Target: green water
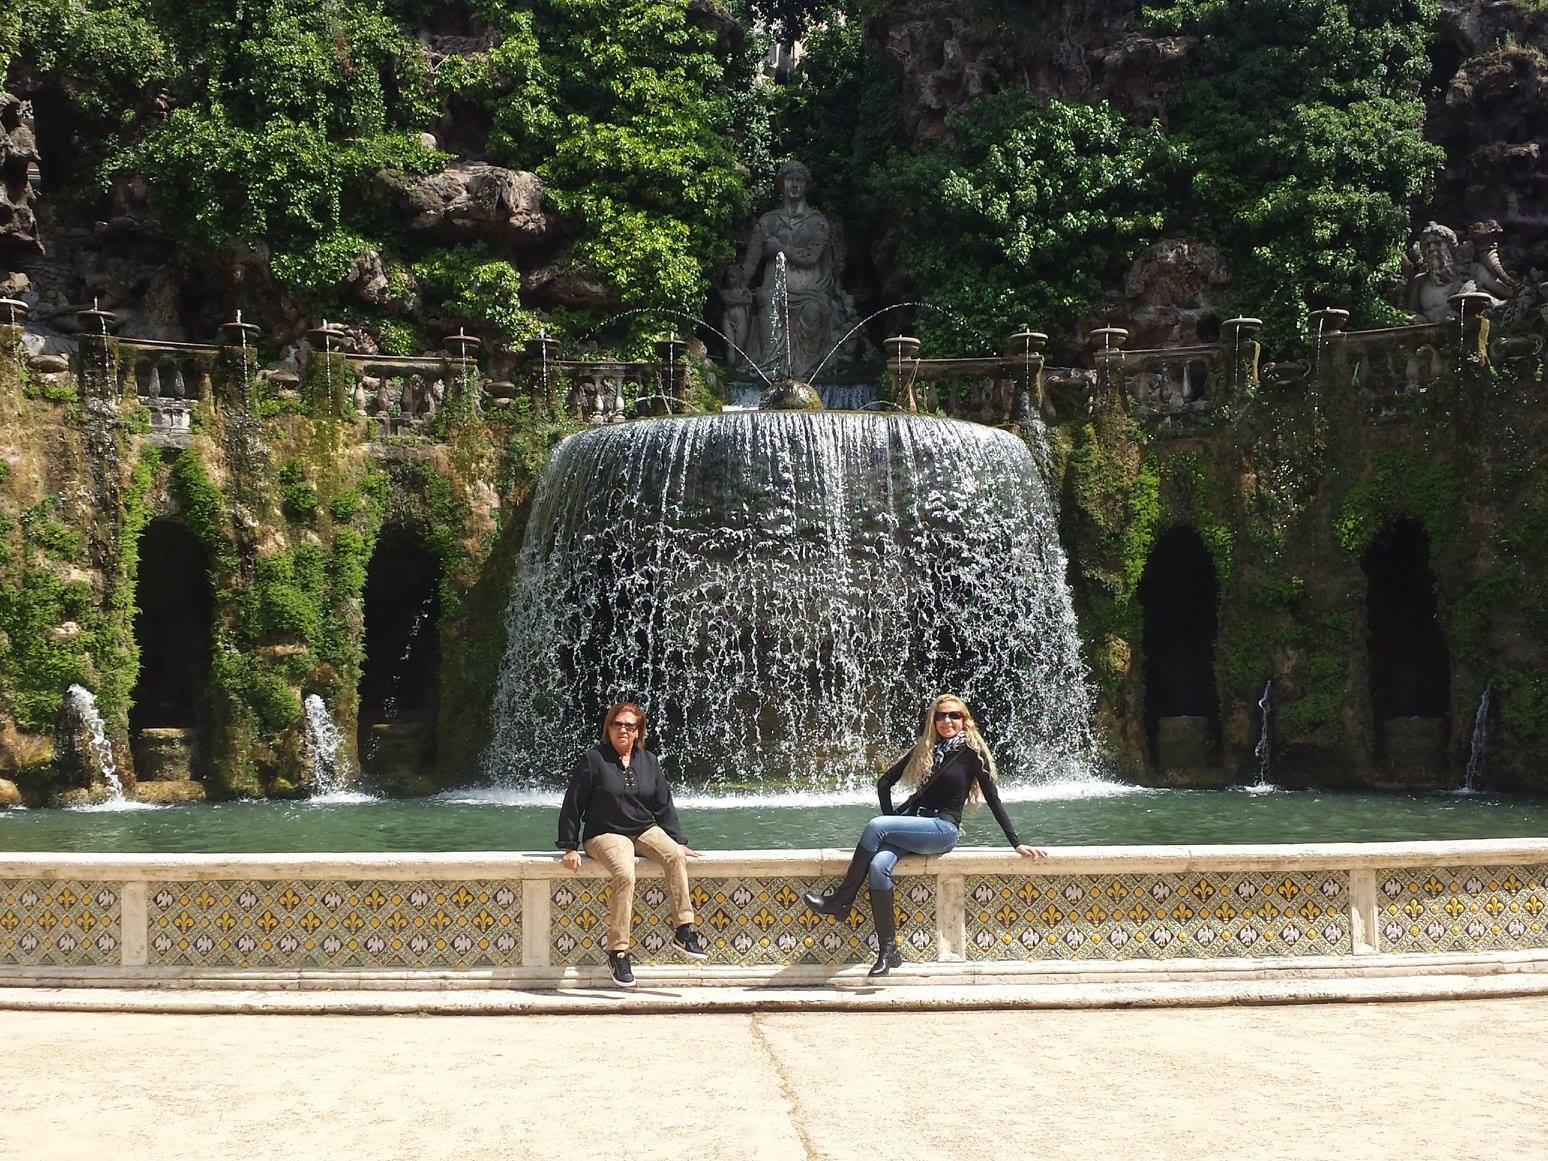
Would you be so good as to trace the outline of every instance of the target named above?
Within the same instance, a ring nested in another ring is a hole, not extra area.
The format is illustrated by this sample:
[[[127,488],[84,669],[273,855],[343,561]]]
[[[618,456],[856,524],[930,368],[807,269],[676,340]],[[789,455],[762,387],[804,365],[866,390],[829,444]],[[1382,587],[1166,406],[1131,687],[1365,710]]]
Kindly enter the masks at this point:
[[[538,796],[474,791],[428,799],[336,804],[245,802],[124,811],[0,810],[0,851],[151,853],[553,850],[557,805]],[[1469,796],[1280,792],[1258,796],[1236,791],[1164,791],[1070,786],[1025,790],[1007,805],[1025,840],[1050,846],[1379,841],[1548,836],[1548,801]],[[849,847],[874,806],[853,796],[799,796],[782,801],[683,799],[680,811],[688,842],[702,850],[765,848]],[[987,810],[968,816],[963,845],[997,846],[1004,841]]]

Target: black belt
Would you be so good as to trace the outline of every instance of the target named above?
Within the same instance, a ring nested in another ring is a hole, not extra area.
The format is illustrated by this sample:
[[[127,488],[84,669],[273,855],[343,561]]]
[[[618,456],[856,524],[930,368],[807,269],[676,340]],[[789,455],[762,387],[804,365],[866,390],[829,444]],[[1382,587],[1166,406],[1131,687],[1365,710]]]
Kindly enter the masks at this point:
[[[947,809],[929,808],[922,808],[917,807],[911,812],[917,817],[933,817],[945,819],[960,827],[961,822],[960,815]]]

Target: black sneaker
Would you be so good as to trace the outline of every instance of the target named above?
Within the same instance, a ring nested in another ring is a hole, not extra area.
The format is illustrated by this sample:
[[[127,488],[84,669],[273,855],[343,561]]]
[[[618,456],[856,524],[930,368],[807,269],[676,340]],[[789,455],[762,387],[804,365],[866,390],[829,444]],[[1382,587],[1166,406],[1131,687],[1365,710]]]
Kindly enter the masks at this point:
[[[704,960],[708,958],[708,952],[701,936],[691,925],[685,924],[676,928],[671,944],[677,952],[693,960]]]
[[[608,962],[611,979],[617,986],[625,988],[633,988],[636,983],[632,968],[630,954],[626,951],[617,952],[608,951]]]

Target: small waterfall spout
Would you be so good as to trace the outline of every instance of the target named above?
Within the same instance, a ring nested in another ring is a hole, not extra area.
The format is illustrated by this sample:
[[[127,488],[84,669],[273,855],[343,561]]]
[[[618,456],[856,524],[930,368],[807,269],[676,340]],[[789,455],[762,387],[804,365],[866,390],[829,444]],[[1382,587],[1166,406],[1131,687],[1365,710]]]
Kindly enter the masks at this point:
[[[103,781],[109,792],[108,802],[118,804],[126,803],[123,783],[117,772],[116,763],[103,719],[98,711],[95,696],[81,685],[73,684],[68,687],[66,694],[88,731],[90,747]]]
[[[1272,775],[1274,732],[1276,705],[1273,694],[1272,681],[1267,681],[1258,702],[1260,713],[1260,737],[1253,751],[1257,762],[1257,781],[1252,789],[1259,793],[1273,791]]]
[[[1461,792],[1470,794],[1479,792],[1485,771],[1487,757],[1491,742],[1492,720],[1492,682],[1485,685],[1476,712],[1470,741],[1469,754]]]
[[[1010,433],[974,424],[912,415],[853,412],[747,412],[654,419],[584,432],[559,444],[540,484],[507,608],[508,646],[494,705],[495,733],[485,761],[485,774],[505,787],[552,782],[556,759],[591,737],[607,704],[632,699],[646,708],[652,745],[692,784],[707,788],[826,789],[871,784],[879,767],[917,736],[924,698],[948,689],[967,698],[1008,779],[1038,782],[1091,777],[1090,704],[1051,498],[1027,445]]]
[[[343,735],[332,720],[324,703],[318,694],[307,694],[303,701],[305,738],[312,762],[314,799],[339,797],[347,792],[351,769],[347,758],[342,752]]]

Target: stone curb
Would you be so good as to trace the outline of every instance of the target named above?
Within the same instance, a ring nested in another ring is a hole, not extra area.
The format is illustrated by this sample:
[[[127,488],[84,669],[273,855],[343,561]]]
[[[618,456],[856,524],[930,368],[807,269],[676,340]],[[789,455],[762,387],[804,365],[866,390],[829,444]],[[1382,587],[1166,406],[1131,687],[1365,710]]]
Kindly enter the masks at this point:
[[[578,989],[554,991],[405,992],[355,991],[261,992],[86,988],[0,988],[0,1011],[67,1011],[113,1013],[298,1015],[485,1015],[654,1014],[678,1012],[937,1011],[1199,1007],[1268,1004],[1370,1003],[1495,999],[1548,995],[1548,974],[1517,974],[1502,976],[1459,975],[1337,980],[1263,980],[1232,982],[1151,982],[955,987],[925,986],[834,989],[820,988],[699,987],[668,989],[645,982],[633,991]]]

